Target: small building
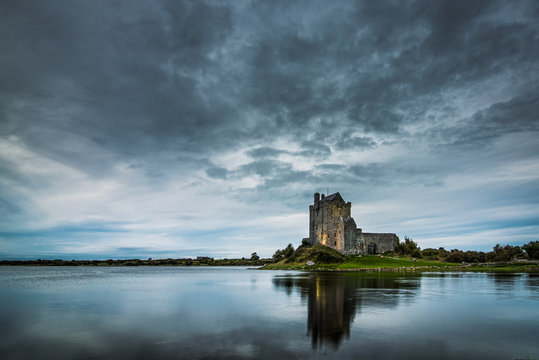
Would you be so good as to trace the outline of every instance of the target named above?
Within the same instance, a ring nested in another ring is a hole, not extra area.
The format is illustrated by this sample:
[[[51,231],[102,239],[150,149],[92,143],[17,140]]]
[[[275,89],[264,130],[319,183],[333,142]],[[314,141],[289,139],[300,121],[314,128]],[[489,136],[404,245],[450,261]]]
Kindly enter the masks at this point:
[[[376,254],[383,253],[387,251],[394,251],[396,246],[399,242],[399,238],[393,233],[364,233],[361,228],[357,228],[356,224],[351,214],[351,202],[345,202],[339,192],[327,196],[314,193],[314,204],[309,206],[309,237],[307,239],[311,245],[320,244],[334,249],[344,254],[352,255],[363,254]]]

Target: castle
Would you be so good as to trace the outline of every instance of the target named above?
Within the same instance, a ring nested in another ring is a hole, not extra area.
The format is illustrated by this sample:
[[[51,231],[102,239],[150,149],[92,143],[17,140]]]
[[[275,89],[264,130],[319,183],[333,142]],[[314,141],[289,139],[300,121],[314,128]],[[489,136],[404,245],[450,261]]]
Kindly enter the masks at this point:
[[[309,226],[309,238],[306,239],[311,245],[320,244],[330,247],[342,253],[350,255],[363,254],[374,254],[383,253],[386,251],[394,251],[396,246],[399,242],[399,238],[393,233],[364,233],[361,228],[357,228],[355,221],[351,216],[351,202],[345,202],[338,192],[327,196],[314,193],[314,204],[309,206],[310,219]]]

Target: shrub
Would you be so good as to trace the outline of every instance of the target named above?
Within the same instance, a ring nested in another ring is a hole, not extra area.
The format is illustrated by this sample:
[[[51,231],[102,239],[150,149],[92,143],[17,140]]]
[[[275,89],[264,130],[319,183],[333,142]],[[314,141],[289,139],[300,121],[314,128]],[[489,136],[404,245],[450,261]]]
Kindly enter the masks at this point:
[[[303,240],[302,238],[302,242],[301,246],[304,247],[309,247],[311,246],[310,241],[308,238],[304,238]]]

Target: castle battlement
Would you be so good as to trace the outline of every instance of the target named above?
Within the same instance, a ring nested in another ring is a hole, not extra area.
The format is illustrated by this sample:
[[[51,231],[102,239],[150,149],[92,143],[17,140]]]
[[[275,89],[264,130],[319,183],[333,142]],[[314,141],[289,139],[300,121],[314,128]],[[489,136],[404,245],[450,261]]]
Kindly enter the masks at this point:
[[[394,251],[399,241],[398,237],[393,233],[364,233],[361,228],[357,228],[355,221],[351,215],[351,202],[345,202],[339,192],[327,196],[314,193],[314,204],[309,206],[309,241],[311,245],[320,244],[330,247],[342,253],[351,255],[360,254],[373,254],[382,253],[386,251]]]

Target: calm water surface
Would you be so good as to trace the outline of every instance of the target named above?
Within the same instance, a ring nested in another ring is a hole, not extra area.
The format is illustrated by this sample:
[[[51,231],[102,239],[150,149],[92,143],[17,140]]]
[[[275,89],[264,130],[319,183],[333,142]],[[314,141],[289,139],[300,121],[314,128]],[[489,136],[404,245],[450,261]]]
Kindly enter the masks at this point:
[[[93,359],[97,358],[162,359],[190,358],[271,359],[317,358],[330,359],[410,359],[425,358],[448,359],[539,359],[539,276],[526,274],[421,273],[409,274],[369,273],[305,273],[278,271],[258,271],[241,268],[155,267],[0,267],[0,352],[2,359]]]

